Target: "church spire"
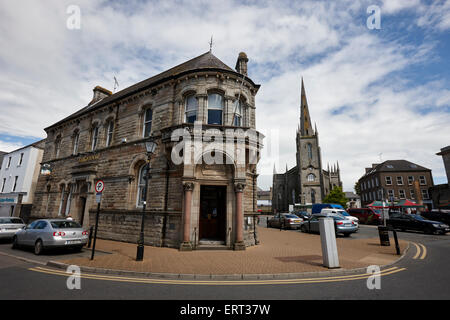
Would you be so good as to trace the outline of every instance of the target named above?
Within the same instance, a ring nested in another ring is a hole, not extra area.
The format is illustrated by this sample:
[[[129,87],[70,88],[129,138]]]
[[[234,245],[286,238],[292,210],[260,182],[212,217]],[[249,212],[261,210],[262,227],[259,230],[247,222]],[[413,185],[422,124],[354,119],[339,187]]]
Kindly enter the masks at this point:
[[[307,100],[304,85],[303,78],[302,76],[301,83],[301,96],[300,117],[300,130],[301,136],[311,136],[312,134],[312,126],[310,118]]]

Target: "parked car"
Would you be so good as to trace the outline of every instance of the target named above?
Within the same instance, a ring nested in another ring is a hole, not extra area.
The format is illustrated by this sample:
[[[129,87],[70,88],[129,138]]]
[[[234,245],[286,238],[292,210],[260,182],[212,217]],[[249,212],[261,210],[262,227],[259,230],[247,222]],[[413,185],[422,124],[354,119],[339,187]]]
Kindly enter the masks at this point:
[[[312,207],[312,214],[318,214],[325,208],[335,209],[339,209],[344,210],[344,208],[342,205],[336,204],[324,203],[320,203],[322,204],[313,204]]]
[[[14,217],[0,217],[0,239],[12,239],[16,232],[22,229],[26,226],[22,220],[22,219]]]
[[[347,211],[350,215],[355,217],[358,218],[360,223],[367,224],[373,224],[378,225],[383,223],[383,218],[381,210],[374,209],[370,208],[349,208],[351,209],[347,209]]]
[[[334,219],[335,227],[335,233],[337,234],[341,233],[346,237],[350,236],[350,234],[356,232],[358,228],[354,221],[350,220],[343,216],[335,214],[333,215],[318,214],[314,214],[308,221],[304,221],[301,225],[301,231],[310,233],[311,232],[320,233],[319,219],[323,218],[330,217]]]
[[[296,215],[304,221],[310,219],[311,217],[311,216],[308,212],[304,211],[297,211],[299,212],[294,212],[295,216]]]
[[[442,211],[437,210],[434,210],[430,211],[422,212],[421,215],[422,216],[426,219],[429,220],[437,221],[450,225],[450,210],[440,210]]]
[[[288,213],[278,213],[268,220],[268,227],[271,227],[280,228],[280,224],[282,229],[299,229],[302,221],[304,220],[302,219],[296,215]]]
[[[42,253],[44,249],[51,248],[56,248],[60,247],[65,248],[73,248],[80,251],[87,242],[88,240],[88,233],[77,221],[62,219],[41,219],[33,222],[25,228],[18,231],[13,237],[13,248],[17,248],[20,246],[27,246],[34,247],[34,252],[37,256]]]
[[[359,227],[359,219],[356,217],[352,216],[343,209],[341,209],[333,208],[333,209],[323,208],[320,214],[323,215],[333,215],[337,214],[343,216],[348,219],[354,222],[355,222],[356,226]]]
[[[444,234],[450,231],[449,225],[442,223],[437,221],[427,220],[420,215],[416,214],[391,213],[387,221],[387,225],[392,227],[403,231],[408,230],[422,231],[429,234],[433,234],[437,232]]]

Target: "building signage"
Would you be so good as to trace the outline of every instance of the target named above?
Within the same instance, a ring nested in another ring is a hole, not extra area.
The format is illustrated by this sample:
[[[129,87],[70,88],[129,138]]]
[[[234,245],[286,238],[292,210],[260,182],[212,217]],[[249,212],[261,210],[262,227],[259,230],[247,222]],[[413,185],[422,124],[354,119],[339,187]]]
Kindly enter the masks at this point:
[[[98,160],[99,158],[99,154],[95,154],[97,155],[91,155],[79,158],[78,161],[80,163],[86,162],[94,160]]]
[[[16,199],[14,198],[0,198],[0,203],[15,203],[16,201]]]

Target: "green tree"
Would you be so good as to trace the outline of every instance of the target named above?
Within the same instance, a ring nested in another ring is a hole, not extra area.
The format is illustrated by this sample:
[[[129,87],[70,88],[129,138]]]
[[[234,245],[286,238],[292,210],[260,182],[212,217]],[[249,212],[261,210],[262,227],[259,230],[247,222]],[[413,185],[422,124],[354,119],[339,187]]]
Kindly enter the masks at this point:
[[[357,181],[354,186],[355,193],[358,195],[362,195],[361,194],[360,184],[359,181]]]
[[[345,194],[342,190],[342,187],[336,186],[331,191],[323,200],[322,202],[325,203],[341,204],[345,209],[347,206],[347,197],[346,199]]]

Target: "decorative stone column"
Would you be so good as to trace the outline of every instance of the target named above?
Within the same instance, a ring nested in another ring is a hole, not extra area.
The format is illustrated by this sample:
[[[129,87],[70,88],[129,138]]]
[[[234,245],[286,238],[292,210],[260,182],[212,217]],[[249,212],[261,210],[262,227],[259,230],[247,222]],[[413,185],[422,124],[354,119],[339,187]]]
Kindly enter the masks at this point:
[[[246,249],[244,241],[243,232],[244,217],[242,200],[244,188],[245,188],[245,184],[243,183],[235,183],[236,208],[236,239],[234,245],[234,250],[244,250]]]
[[[190,182],[183,183],[184,193],[184,213],[183,217],[184,221],[183,228],[183,241],[180,247],[180,251],[192,251],[192,244],[190,238],[190,228],[191,214],[192,198],[192,194],[194,187],[194,183]]]

